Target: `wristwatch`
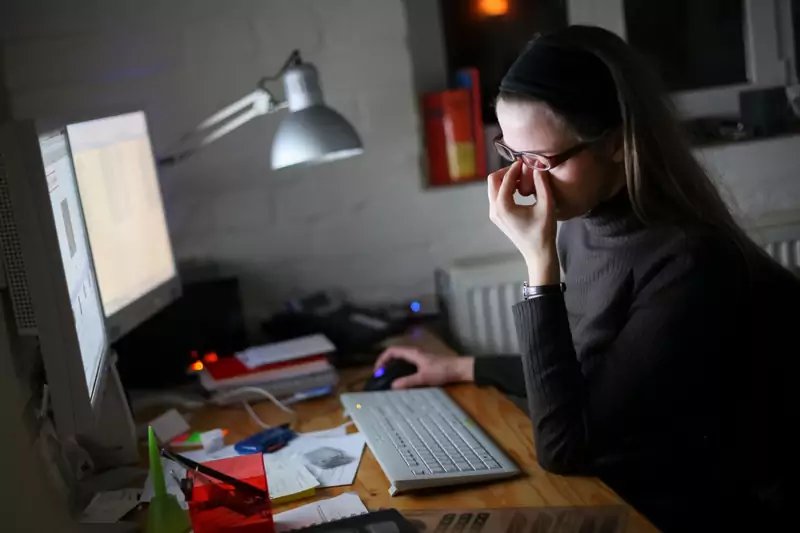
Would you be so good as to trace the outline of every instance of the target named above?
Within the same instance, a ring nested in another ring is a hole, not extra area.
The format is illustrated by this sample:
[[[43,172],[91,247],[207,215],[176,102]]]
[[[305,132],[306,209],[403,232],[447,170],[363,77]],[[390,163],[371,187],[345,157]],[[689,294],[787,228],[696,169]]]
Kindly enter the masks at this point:
[[[556,284],[532,286],[529,286],[527,282],[524,282],[522,291],[523,299],[528,300],[541,296],[564,293],[566,290],[566,284],[563,282]]]

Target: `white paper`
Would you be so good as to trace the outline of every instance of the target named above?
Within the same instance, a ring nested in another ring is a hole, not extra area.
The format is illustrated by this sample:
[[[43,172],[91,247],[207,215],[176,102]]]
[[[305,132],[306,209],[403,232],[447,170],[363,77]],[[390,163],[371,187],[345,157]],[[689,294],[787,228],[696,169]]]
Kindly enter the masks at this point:
[[[281,513],[274,516],[275,533],[284,533],[295,529],[302,528],[368,513],[368,511],[356,493],[346,493],[336,497],[316,502]]]
[[[225,447],[224,440],[224,434],[222,429],[216,429],[199,434],[203,450],[207,453],[214,453],[224,448]]]
[[[176,409],[171,409],[147,424],[152,427],[156,437],[163,443],[167,443],[176,437],[190,431],[190,426],[180,413]]]
[[[183,509],[188,509],[188,504],[185,500],[185,497],[180,487],[179,481],[186,477],[186,469],[170,460],[162,457],[161,459],[167,492],[175,496]],[[142,493],[140,501],[145,502],[150,502],[154,496],[153,480],[149,472]]]
[[[315,437],[299,436],[293,440],[284,448],[272,454],[278,460],[300,460],[319,482],[321,487],[330,487],[350,485],[354,482],[366,441],[362,434],[357,433],[341,437]],[[322,447],[329,447],[340,450],[353,459],[350,463],[334,468],[324,469],[314,466],[304,459],[303,455]]]
[[[102,492],[95,495],[91,502],[84,511],[80,522],[89,523],[116,523],[139,504],[142,491],[137,489],[125,489],[116,491]]]
[[[250,348],[235,355],[248,369],[253,369],[264,365],[334,352],[335,347],[328,338],[323,335],[319,334],[299,338],[287,341]]]
[[[304,437],[314,438],[325,437],[341,437],[347,435],[347,428],[354,423],[351,421],[334,428],[326,430],[322,430],[303,433],[299,433],[298,435]]]
[[[273,454],[264,454],[263,458],[270,499],[275,500],[281,498],[308,491],[319,486],[319,482],[300,461],[287,461],[280,458],[276,458]]]
[[[235,449],[233,444],[229,446],[226,446],[212,453],[208,453],[204,450],[195,450],[181,453],[180,455],[198,463],[203,463],[214,460],[224,459],[241,455]]]

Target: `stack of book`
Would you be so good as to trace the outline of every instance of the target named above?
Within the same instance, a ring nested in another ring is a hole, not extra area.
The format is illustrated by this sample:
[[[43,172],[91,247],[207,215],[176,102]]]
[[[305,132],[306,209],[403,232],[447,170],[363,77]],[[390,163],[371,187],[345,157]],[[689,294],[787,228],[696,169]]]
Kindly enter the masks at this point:
[[[222,358],[216,362],[207,364],[200,374],[200,382],[207,391],[216,393],[225,392],[244,387],[255,387],[260,388],[280,398],[316,389],[335,386],[338,379],[336,369],[328,362],[328,355],[335,351],[334,345],[323,335],[314,335],[283,342],[250,348],[229,358]],[[236,396],[232,401],[239,401],[247,397],[256,398],[256,395]]]

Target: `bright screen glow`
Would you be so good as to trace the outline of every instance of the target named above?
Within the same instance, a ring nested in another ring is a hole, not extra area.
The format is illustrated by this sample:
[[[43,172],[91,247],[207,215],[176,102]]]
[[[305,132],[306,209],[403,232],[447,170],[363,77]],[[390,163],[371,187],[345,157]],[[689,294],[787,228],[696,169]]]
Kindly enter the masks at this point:
[[[91,256],[78,189],[67,145],[66,135],[61,134],[40,137],[40,147],[44,163],[51,205],[56,226],[61,258],[66,277],[74,320],[88,389],[93,398],[106,345],[106,332],[97,281],[92,265]]]
[[[123,308],[174,277],[176,269],[167,227],[153,154],[144,113],[139,112],[72,125],[67,128],[103,302],[106,315],[110,317]]]

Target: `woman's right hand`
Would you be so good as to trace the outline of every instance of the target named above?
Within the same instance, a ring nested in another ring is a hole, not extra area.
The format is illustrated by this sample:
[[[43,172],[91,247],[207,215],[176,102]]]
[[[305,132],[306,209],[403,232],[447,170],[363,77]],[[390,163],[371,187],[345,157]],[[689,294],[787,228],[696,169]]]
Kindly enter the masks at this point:
[[[403,389],[428,386],[438,386],[450,383],[474,381],[474,357],[468,357],[427,353],[413,347],[392,346],[386,349],[379,357],[374,368],[384,367],[391,361],[397,359],[404,360],[416,366],[418,370],[415,374],[396,379],[392,384],[392,389]]]

